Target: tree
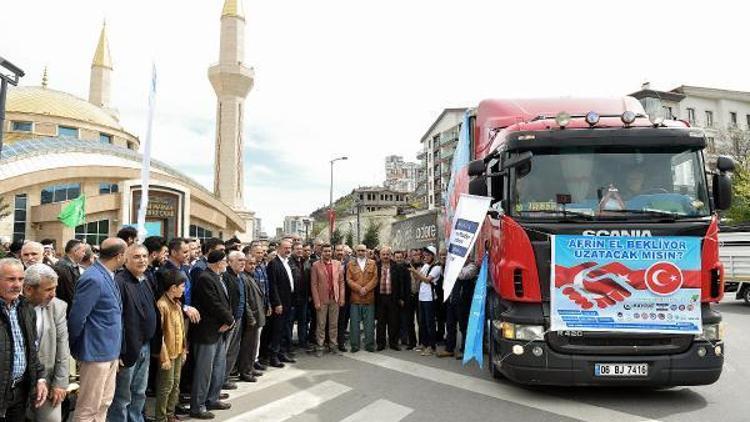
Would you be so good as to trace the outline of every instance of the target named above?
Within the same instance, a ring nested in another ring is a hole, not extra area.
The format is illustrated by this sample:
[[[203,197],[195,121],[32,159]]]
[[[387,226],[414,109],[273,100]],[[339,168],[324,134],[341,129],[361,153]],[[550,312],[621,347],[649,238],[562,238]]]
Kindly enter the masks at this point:
[[[10,204],[6,203],[4,197],[0,197],[0,219],[3,219],[11,215],[12,211]]]
[[[347,233],[345,242],[349,247],[354,248],[354,238],[353,234],[351,230],[350,229]]]
[[[750,131],[737,128],[729,128],[721,133],[722,142],[717,150],[718,154],[724,154],[732,156],[736,163],[736,168],[732,175],[733,197],[732,207],[722,215],[729,219],[732,224],[736,225],[750,222]]]
[[[370,221],[363,236],[362,243],[367,246],[368,249],[373,249],[379,245],[379,232],[381,225],[379,222]]]
[[[341,233],[339,228],[335,228],[333,232],[331,237],[330,242],[332,246],[338,245],[342,243],[343,237]]]

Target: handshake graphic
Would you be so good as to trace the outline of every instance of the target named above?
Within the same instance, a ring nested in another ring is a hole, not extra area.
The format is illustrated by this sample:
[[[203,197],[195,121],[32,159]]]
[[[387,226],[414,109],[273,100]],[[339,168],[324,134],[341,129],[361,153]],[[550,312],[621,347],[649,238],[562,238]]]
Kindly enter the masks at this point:
[[[607,308],[625,300],[637,290],[643,290],[647,288],[644,279],[645,270],[632,270],[619,263],[598,264],[593,262],[586,262],[570,268],[559,266],[555,266],[555,287],[562,290],[563,294],[583,309],[587,310],[596,306],[601,309]]]

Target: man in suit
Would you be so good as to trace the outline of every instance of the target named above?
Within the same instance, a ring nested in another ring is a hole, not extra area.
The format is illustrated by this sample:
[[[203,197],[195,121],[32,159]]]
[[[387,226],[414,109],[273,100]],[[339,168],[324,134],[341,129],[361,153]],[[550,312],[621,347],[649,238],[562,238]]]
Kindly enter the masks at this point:
[[[230,375],[238,361],[243,330],[243,319],[245,318],[246,296],[247,298],[245,283],[241,276],[244,271],[246,263],[246,256],[242,252],[235,250],[230,250],[227,257],[229,266],[223,276],[224,281],[228,291],[230,303],[234,318],[236,322],[235,326],[227,332],[227,362],[225,372],[225,382],[221,389],[228,390],[236,389],[237,385],[230,381]]]
[[[209,410],[225,410],[231,407],[230,403],[220,401],[221,388],[224,383],[227,351],[226,342],[226,334],[235,324],[227,287],[221,278],[228,265],[224,251],[216,250],[207,255],[207,270],[200,274],[194,285],[192,302],[202,317],[198,323],[190,327],[191,348],[195,364],[193,372],[190,417],[198,419],[214,419],[214,414]]]
[[[351,257],[347,255],[346,249],[347,245],[339,244],[341,245],[335,245],[333,252],[333,259],[338,260],[341,264],[345,285],[344,304],[340,306],[338,317],[338,331],[337,335],[338,351],[345,352],[347,351],[346,344],[347,327],[349,323],[350,315],[350,307],[351,293],[347,277],[348,276],[347,271],[348,264]]]
[[[141,421],[146,397],[145,392],[147,385],[150,360],[150,342],[156,331],[157,319],[154,295],[145,274],[148,266],[148,250],[142,245],[134,244],[127,248],[125,269],[115,274],[115,281],[122,299],[123,342],[120,357],[120,367],[117,374],[114,400],[108,411],[107,420],[112,422]]]
[[[58,284],[58,274],[45,264],[34,264],[25,271],[24,290],[24,297],[33,305],[36,316],[36,322],[39,360],[45,369],[48,391],[48,396],[40,408],[32,408],[34,420],[38,422],[62,422],[61,405],[66,396],[69,379],[69,351],[66,313],[67,305],[64,301],[56,298],[56,288]]]
[[[86,245],[81,241],[77,239],[70,239],[65,246],[65,256],[57,262],[55,266],[53,267],[58,276],[57,289],[56,294],[57,298],[63,301],[69,306],[72,302],[76,284],[81,274],[80,263],[86,252]]]
[[[351,291],[350,296],[351,300],[350,311],[350,338],[351,352],[355,354],[360,348],[360,322],[364,324],[365,349],[370,352],[375,352],[374,331],[375,295],[374,291],[378,283],[377,268],[374,260],[367,258],[367,248],[363,243],[355,247],[356,259],[350,259],[347,268],[347,283]]]
[[[105,421],[108,409],[113,399],[115,388],[115,380],[122,343],[122,302],[119,290],[114,281],[114,273],[124,264],[127,245],[124,240],[117,238],[109,238],[102,241],[99,258],[79,279],[68,320],[68,326],[71,354],[79,363],[80,384],[74,421]]]
[[[240,375],[240,380],[247,382],[257,382],[256,377],[264,375],[261,371],[257,370],[253,366],[257,358],[260,341],[261,330],[265,323],[267,310],[264,302],[263,293],[259,285],[253,276],[257,261],[250,249],[246,254],[246,263],[244,271],[240,275],[240,279],[245,283],[245,310],[243,323],[240,327],[243,331],[241,338],[238,366],[238,370]]]
[[[383,246],[380,250],[380,262],[378,266],[378,285],[375,290],[376,298],[376,307],[377,329],[376,339],[378,352],[386,348],[386,328],[387,326],[388,346],[394,350],[400,350],[398,345],[399,339],[399,326],[400,312],[409,293],[410,286],[408,273],[404,267],[392,261],[392,252],[390,246]]]
[[[277,256],[269,262],[266,269],[268,278],[270,298],[273,311],[271,319],[271,336],[268,351],[268,364],[275,367],[284,367],[283,362],[295,363],[294,359],[281,352],[280,346],[290,320],[293,300],[294,288],[290,259],[292,245],[289,240],[282,240],[277,249]]]
[[[314,262],[311,269],[311,289],[317,324],[316,331],[316,341],[317,345],[316,356],[321,357],[326,336],[325,326],[328,325],[329,350],[334,355],[339,354],[338,345],[338,334],[339,308],[345,303],[344,296],[345,292],[343,274],[343,268],[340,262],[332,259],[332,249],[330,244],[324,244],[321,248],[322,258]]]
[[[13,422],[25,420],[26,407],[30,397],[33,397],[34,407],[39,408],[47,398],[47,382],[44,368],[39,360],[37,350],[37,333],[35,312],[26,299],[21,296],[24,278],[24,268],[20,260],[12,258],[0,259],[0,422]]]

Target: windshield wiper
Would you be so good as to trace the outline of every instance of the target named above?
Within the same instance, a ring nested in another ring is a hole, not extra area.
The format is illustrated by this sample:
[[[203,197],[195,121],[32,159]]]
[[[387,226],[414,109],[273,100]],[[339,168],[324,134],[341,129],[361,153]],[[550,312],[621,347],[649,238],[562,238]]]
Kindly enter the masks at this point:
[[[521,214],[539,214],[543,213],[548,214],[556,214],[564,217],[571,216],[576,217],[580,217],[584,218],[588,220],[593,220],[593,216],[594,215],[579,211],[568,210],[562,211],[564,210],[523,210],[518,212]]]
[[[646,215],[665,218],[672,221],[685,215],[674,212],[662,210],[654,209],[626,209],[622,210],[605,210],[604,213],[631,214],[642,215]]]

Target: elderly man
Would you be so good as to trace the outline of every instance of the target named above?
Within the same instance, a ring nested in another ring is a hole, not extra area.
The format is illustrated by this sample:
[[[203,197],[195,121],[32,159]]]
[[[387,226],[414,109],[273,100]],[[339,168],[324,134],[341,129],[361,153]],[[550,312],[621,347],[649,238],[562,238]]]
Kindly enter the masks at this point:
[[[238,387],[228,379],[236,364],[239,356],[241,340],[244,328],[243,321],[245,317],[246,297],[246,289],[243,275],[246,263],[246,255],[239,251],[233,250],[227,256],[229,265],[223,276],[224,281],[227,288],[230,304],[236,324],[226,333],[227,352],[225,376],[225,380],[222,390],[235,389]]]
[[[266,311],[266,323],[261,330],[260,341],[258,355],[258,361],[254,363],[255,370],[266,370],[267,366],[260,361],[267,361],[268,352],[268,346],[270,342],[272,327],[270,323],[270,317],[272,313],[269,293],[267,269],[264,259],[266,251],[264,245],[258,244],[252,247],[251,252],[255,259],[256,266],[253,273],[253,277],[262,295],[264,308]]]
[[[259,370],[252,368],[257,358],[260,341],[261,328],[265,325],[266,313],[268,309],[265,304],[263,292],[253,276],[257,262],[255,256],[251,253],[246,254],[246,264],[241,279],[243,279],[245,284],[246,296],[245,319],[241,327],[243,331],[241,342],[238,368],[241,380],[247,382],[257,382],[256,377],[264,375]]]
[[[56,297],[56,288],[58,284],[58,276],[53,269],[43,264],[34,264],[25,271],[24,291],[23,295],[35,308],[39,359],[45,370],[49,393],[47,399],[41,407],[32,409],[34,420],[38,422],[60,422],[62,417],[61,412],[61,404],[66,395],[69,378],[69,354],[68,335],[66,314],[67,304]]]
[[[44,377],[45,371],[39,360],[36,348],[37,332],[35,312],[30,304],[21,295],[24,278],[24,269],[21,262],[13,258],[0,259],[0,356],[4,356],[0,361],[0,422],[13,422],[25,420],[26,407],[29,397],[34,397],[34,407],[39,409],[47,397],[47,382]]]
[[[23,246],[21,252],[21,258],[23,262],[24,267],[27,268],[32,265],[39,263],[42,263],[44,255],[44,248],[42,244],[38,242],[28,241]]]
[[[374,260],[367,258],[367,249],[364,244],[356,245],[356,259],[350,260],[347,266],[347,283],[350,288],[351,305],[350,310],[350,338],[351,352],[355,354],[360,348],[360,322],[364,324],[365,349],[370,352],[375,352],[374,332],[375,296],[374,290],[378,284],[377,266]]]
[[[378,266],[378,277],[379,283],[375,291],[376,301],[377,333],[376,338],[378,351],[384,350],[386,346],[386,326],[389,347],[393,350],[400,350],[398,343],[400,338],[399,331],[399,323],[400,311],[410,290],[410,276],[405,268],[392,261],[392,255],[390,246],[383,246],[380,250],[380,262]]]
[[[284,367],[282,362],[295,363],[294,359],[282,352],[281,347],[291,315],[294,291],[294,280],[291,269],[290,258],[292,245],[289,240],[282,240],[277,250],[277,256],[270,261],[267,267],[267,271],[269,286],[270,298],[274,314],[271,318],[271,324],[272,328],[268,354],[269,364],[274,367]]]
[[[114,274],[125,262],[126,241],[118,238],[109,238],[102,241],[99,258],[79,279],[68,320],[71,354],[79,363],[80,385],[74,421],[105,421],[115,390],[115,381],[122,344],[122,301],[120,292],[114,281]]]
[[[70,239],[65,246],[65,256],[57,262],[57,264],[53,267],[58,276],[57,289],[56,293],[58,298],[63,301],[69,306],[72,302],[76,284],[82,272],[80,265],[81,260],[83,259],[86,252],[86,245],[81,241],[77,239]]]
[[[115,274],[115,281],[122,299],[123,342],[116,382],[115,396],[107,415],[107,420],[112,422],[127,421],[143,421],[143,411],[146,397],[145,392],[147,385],[150,360],[150,342],[156,330],[157,320],[154,296],[145,274],[148,266],[148,250],[142,245],[132,244],[126,251],[125,269]]]

